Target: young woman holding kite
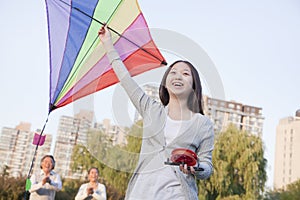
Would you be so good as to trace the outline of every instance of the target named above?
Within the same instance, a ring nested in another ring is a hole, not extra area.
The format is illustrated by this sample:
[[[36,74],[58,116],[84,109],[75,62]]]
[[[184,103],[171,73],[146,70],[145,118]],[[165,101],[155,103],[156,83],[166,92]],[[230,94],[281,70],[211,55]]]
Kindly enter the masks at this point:
[[[203,115],[202,100],[202,89],[200,79],[197,71],[189,61],[177,61],[170,65],[163,76],[159,91],[161,102],[158,102],[145,94],[144,92],[132,78],[119,56],[113,45],[110,32],[106,25],[99,30],[99,37],[105,47],[108,57],[113,69],[132,102],[143,118],[143,137],[139,160],[138,164],[128,185],[125,199],[130,200],[138,200],[142,199],[153,200],[173,199],[180,200],[194,200],[198,199],[198,191],[195,179],[206,179],[211,175],[213,170],[212,161],[212,155],[214,140],[213,126],[210,120]],[[168,157],[175,151],[185,151],[184,156],[174,157],[175,161],[182,161],[181,158],[189,158],[189,164],[179,164],[179,167],[165,164]]]

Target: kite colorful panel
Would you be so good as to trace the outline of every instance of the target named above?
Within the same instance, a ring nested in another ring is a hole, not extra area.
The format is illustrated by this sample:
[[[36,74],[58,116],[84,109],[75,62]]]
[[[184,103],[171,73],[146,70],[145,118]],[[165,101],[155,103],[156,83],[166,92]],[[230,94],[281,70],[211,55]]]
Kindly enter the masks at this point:
[[[148,26],[136,0],[45,0],[47,12],[50,62],[50,102],[49,113],[53,110],[68,104],[80,98],[105,88],[118,82],[118,80],[111,67],[102,44],[98,37],[98,30],[106,23],[112,32],[112,36],[115,47],[128,70],[134,76],[144,72],[167,64],[153,41]]]

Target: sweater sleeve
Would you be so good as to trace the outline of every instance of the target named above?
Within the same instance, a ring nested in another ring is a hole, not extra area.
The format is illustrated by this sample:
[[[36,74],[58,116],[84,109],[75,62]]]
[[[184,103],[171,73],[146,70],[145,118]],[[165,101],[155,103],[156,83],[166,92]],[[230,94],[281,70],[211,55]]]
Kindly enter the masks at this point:
[[[83,200],[87,197],[88,197],[86,189],[87,188],[87,184],[82,184],[79,189],[78,192],[75,197],[75,200]]]
[[[198,167],[205,169],[202,171],[197,171],[196,176],[197,179],[208,179],[213,172],[212,156],[212,152],[214,147],[214,136],[213,125],[210,120],[207,120],[207,122],[204,126],[202,132],[203,135],[204,133],[204,136],[200,145],[198,152]]]
[[[31,183],[31,187],[29,191],[31,193],[35,192],[41,188],[43,187],[42,182],[38,182],[36,178],[36,176],[37,175],[33,174],[30,179]]]
[[[153,103],[153,100],[147,95],[145,93],[142,89],[135,81],[131,76],[130,72],[128,70],[122,61],[118,53],[110,42],[108,41],[109,42],[105,42],[104,46],[107,52],[108,59],[111,64],[113,69],[119,80],[122,86],[125,90],[131,101],[134,105],[143,118],[149,105]]]
[[[95,198],[93,199],[100,200],[106,200],[107,198],[106,191],[106,187],[102,184],[98,184],[98,187],[96,191],[95,190],[92,196]]]
[[[50,179],[51,180],[50,183],[46,183],[45,186],[46,184],[46,189],[52,190],[59,191],[62,189],[62,182],[60,177],[59,174],[54,174],[54,176],[51,176]]]

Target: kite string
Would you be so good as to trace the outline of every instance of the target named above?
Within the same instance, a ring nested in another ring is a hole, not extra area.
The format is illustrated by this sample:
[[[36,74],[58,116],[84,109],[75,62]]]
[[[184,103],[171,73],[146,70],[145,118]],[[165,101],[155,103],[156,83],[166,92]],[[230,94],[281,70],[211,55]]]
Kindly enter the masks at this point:
[[[45,122],[39,136],[38,142],[37,142],[36,146],[32,160],[31,164],[27,177],[26,181],[26,185],[25,189],[26,187],[24,194],[24,200],[28,200],[30,195],[29,196],[29,191],[27,191],[31,188],[27,188],[27,181],[31,179],[30,178],[32,174],[32,170],[35,162],[38,149],[39,144],[42,137],[42,135],[45,129],[46,125],[47,124],[50,113],[49,111]]]
[[[36,145],[35,151],[34,152],[33,157],[29,171],[27,177],[27,179],[31,179],[30,178],[32,174],[32,169],[35,162],[38,149],[39,144],[41,139],[47,123],[48,122],[49,114],[51,113],[48,113],[46,120],[40,133],[38,141]]]

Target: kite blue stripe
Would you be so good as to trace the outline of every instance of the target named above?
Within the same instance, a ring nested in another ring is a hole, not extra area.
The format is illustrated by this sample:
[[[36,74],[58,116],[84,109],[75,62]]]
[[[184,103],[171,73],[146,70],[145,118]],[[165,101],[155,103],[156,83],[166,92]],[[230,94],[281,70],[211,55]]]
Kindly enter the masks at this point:
[[[93,16],[94,10],[99,0],[89,0],[88,6],[85,1],[81,0],[72,0],[72,6],[70,18],[68,35],[67,39],[67,43],[66,43],[64,56],[56,89],[54,96],[53,101],[56,100],[66,81],[70,73],[82,46],[91,23],[92,19],[86,16],[82,13],[73,8],[77,8],[88,15]],[[56,102],[50,102],[53,104]]]

